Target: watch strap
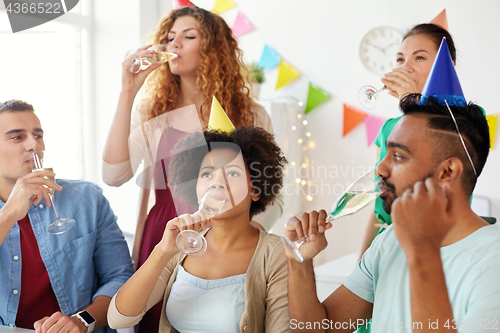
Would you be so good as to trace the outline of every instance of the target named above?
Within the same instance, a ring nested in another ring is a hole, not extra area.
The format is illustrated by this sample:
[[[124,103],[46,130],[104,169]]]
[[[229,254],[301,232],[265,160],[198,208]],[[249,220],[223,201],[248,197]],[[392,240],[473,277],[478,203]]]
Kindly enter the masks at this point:
[[[87,328],[87,333],[91,333],[93,331],[95,323],[95,319],[93,317],[88,311],[84,310],[82,311],[80,311],[72,316],[73,317],[77,317]]]

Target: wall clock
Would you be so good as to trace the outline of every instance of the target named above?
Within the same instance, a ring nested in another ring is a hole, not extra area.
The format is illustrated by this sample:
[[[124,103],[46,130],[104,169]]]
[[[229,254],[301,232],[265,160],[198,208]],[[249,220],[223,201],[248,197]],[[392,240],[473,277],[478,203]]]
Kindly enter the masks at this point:
[[[403,35],[397,29],[390,27],[378,27],[369,31],[363,38],[360,44],[359,53],[360,58],[365,67],[372,72],[380,76],[392,70],[396,64],[396,54],[402,41]]]

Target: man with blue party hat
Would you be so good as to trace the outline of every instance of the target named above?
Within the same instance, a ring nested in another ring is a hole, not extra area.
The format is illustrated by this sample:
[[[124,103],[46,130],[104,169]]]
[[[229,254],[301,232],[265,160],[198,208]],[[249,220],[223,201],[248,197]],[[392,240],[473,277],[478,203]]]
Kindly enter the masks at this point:
[[[332,224],[326,222],[327,214],[324,210],[298,214],[290,219],[285,235],[292,240],[299,239],[305,232],[310,237],[299,249],[305,261],[299,263],[287,252],[289,271],[289,296],[291,327],[295,332],[337,330],[347,332],[366,324],[369,318],[372,332],[407,332],[416,331],[477,332],[485,330],[500,331],[500,260],[500,226],[486,222],[472,211],[469,202],[473,190],[486,162],[489,151],[489,132],[486,120],[481,108],[473,103],[466,103],[458,80],[444,43],[441,48],[422,95],[414,94],[406,97],[399,103],[404,115],[395,127],[387,141],[388,152],[375,171],[383,181],[380,185],[385,210],[392,216],[392,225],[376,238],[345,282],[321,304],[316,295],[312,259],[328,245],[324,233]]]

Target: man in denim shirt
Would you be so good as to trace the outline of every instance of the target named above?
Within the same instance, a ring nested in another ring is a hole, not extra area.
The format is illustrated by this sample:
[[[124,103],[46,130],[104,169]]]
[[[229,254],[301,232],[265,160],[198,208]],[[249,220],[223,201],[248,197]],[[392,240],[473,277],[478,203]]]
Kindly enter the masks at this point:
[[[107,325],[106,313],[111,298],[133,273],[132,263],[126,243],[112,211],[100,188],[92,183],[81,181],[58,180],[58,184],[44,178],[56,175],[48,170],[31,172],[32,159],[31,152],[44,149],[43,133],[39,120],[30,104],[12,99],[0,105],[0,324],[35,329],[39,332],[46,332],[49,328],[55,332],[107,332],[112,331]],[[42,185],[55,189],[55,198],[62,216],[76,219],[76,226],[62,234],[54,235],[47,232],[47,226],[56,220],[47,192]]]

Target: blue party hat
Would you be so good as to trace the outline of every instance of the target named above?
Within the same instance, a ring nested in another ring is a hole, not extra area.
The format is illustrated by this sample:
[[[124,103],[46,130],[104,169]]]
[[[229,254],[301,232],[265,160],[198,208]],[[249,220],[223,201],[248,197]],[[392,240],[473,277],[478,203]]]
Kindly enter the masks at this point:
[[[452,59],[446,42],[446,38],[443,37],[440,47],[422,92],[422,97],[419,102],[423,103],[431,95],[444,105],[446,100],[449,105],[465,106],[466,102]]]

